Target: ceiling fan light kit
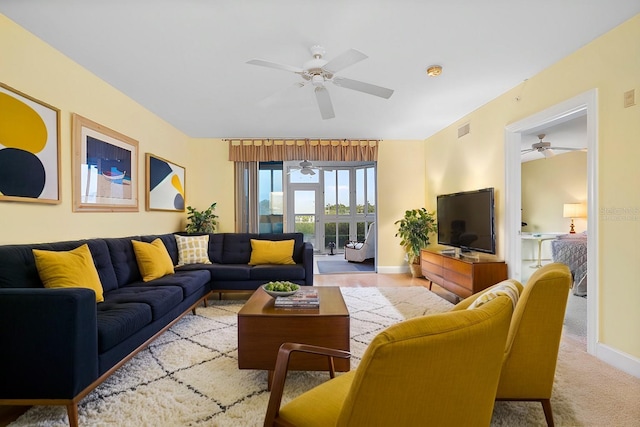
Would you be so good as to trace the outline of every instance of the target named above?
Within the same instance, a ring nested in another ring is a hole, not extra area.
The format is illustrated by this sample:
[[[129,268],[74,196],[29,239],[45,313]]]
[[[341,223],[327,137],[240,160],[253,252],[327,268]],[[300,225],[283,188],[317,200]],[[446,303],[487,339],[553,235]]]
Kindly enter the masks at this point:
[[[388,99],[393,94],[393,90],[360,81],[342,77],[336,76],[339,71],[367,58],[365,54],[355,49],[348,50],[329,61],[323,59],[326,50],[322,46],[313,45],[310,50],[313,58],[304,63],[302,68],[289,65],[276,63],[261,59],[253,59],[246,62],[250,64],[292,72],[301,76],[304,81],[294,84],[299,89],[311,83],[314,88],[316,99],[322,118],[326,120],[335,117],[330,95],[324,83],[330,82],[337,86]]]

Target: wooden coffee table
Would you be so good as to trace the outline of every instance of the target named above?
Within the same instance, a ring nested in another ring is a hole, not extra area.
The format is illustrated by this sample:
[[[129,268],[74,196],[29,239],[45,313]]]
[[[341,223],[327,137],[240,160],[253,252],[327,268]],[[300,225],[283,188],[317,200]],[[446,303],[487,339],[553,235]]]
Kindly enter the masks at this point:
[[[317,309],[302,309],[298,308],[278,309],[274,307],[274,299],[261,288],[255,291],[238,314],[238,365],[240,369],[256,369],[269,371],[269,386],[270,386],[276,359],[280,345],[285,342],[291,342],[316,345],[342,350],[350,351],[350,322],[349,313],[341,293],[339,287],[316,287],[321,305]],[[322,356],[298,353],[292,353],[289,365],[289,370],[328,370],[329,365],[326,357]],[[350,371],[350,360],[335,358],[335,371]]]

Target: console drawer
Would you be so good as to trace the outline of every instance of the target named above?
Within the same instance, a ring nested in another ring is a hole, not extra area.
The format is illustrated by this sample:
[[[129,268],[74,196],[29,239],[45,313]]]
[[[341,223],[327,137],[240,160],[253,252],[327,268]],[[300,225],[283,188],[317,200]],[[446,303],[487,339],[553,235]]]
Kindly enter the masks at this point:
[[[465,298],[507,278],[507,265],[494,256],[482,255],[471,257],[456,257],[452,255],[444,255],[438,252],[424,249],[421,253],[421,266],[422,274],[430,281],[437,284],[461,298]]]

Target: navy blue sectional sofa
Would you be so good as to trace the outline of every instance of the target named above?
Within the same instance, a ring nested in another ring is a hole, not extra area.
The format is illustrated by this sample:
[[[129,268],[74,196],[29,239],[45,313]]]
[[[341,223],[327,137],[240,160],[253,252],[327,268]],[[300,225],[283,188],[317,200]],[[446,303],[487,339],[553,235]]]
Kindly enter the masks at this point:
[[[0,405],[66,405],[71,426],[78,425],[77,403],[111,374],[184,315],[205,301],[211,293],[239,290],[253,290],[270,280],[289,280],[302,285],[313,285],[313,249],[310,243],[305,243],[301,233],[269,234],[220,233],[209,235],[209,258],[213,264],[193,264],[175,268],[176,273],[147,282],[142,282],[131,240],[150,242],[158,238],[163,241],[174,264],[178,264],[178,251],[174,234],[81,240],[65,242],[0,246],[0,343],[3,349],[0,353]],[[83,288],[45,289],[37,272],[32,249],[59,251],[72,250],[86,243],[89,247],[104,291],[104,302],[96,303],[95,291]],[[294,265],[248,265],[251,254],[251,239],[278,240],[294,240]]]

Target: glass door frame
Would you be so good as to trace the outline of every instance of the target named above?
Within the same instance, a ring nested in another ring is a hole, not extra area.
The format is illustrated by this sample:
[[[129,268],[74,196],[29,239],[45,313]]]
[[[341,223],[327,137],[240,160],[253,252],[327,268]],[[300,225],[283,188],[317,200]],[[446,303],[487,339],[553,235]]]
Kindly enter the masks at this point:
[[[285,181],[286,227],[288,232],[295,232],[295,191],[315,191],[315,237],[312,242],[315,252],[321,254],[329,254],[330,250],[325,243],[325,228],[327,223],[336,223],[336,234],[339,235],[338,224],[343,223],[349,223],[349,240],[363,240],[370,223],[376,221],[377,215],[377,201],[374,206],[374,212],[368,212],[368,197],[372,196],[377,200],[377,189],[376,164],[371,162],[313,162],[317,178],[314,182],[290,183],[290,174],[296,172],[299,161],[293,161],[283,163],[283,174]],[[326,215],[325,210],[325,177],[324,170],[349,170],[349,203],[351,210],[350,215]],[[359,214],[355,210],[357,205],[356,194],[356,180],[357,170],[365,170],[365,180],[373,179],[373,193],[365,185],[365,212]],[[336,243],[335,253],[343,253],[345,249]],[[367,177],[366,173],[367,168],[373,168],[373,177]],[[358,224],[364,223],[364,230],[358,230]]]

